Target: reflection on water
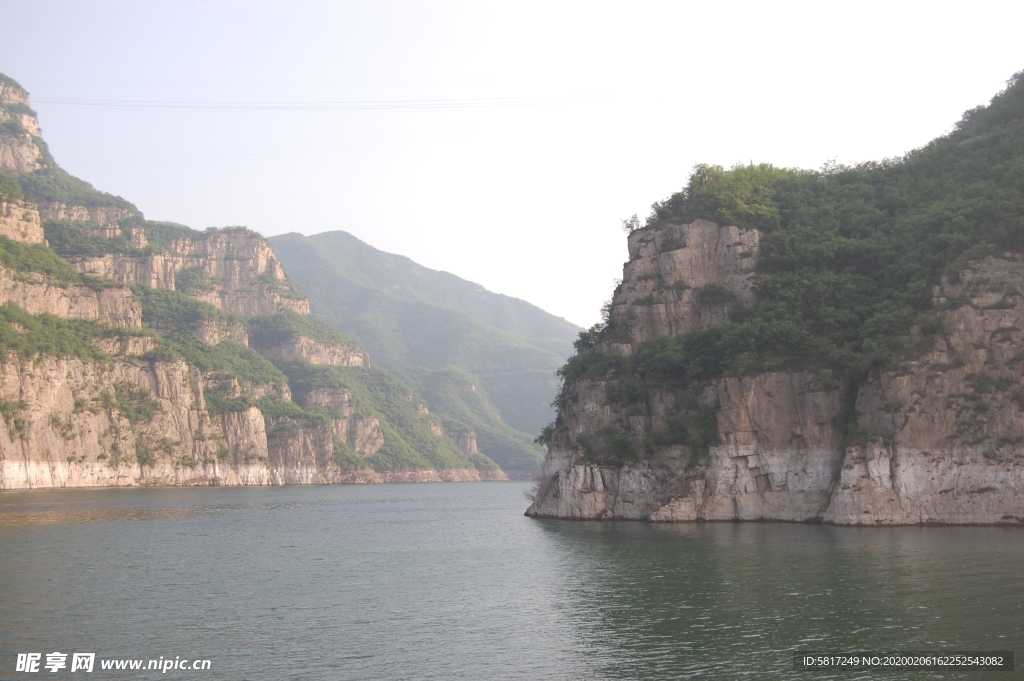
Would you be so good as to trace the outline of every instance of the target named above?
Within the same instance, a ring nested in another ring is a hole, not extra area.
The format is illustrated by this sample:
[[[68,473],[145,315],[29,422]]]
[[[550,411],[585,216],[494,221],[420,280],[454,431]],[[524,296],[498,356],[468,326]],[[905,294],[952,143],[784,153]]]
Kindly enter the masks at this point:
[[[792,651],[994,649],[1024,651],[1024,533],[1014,528],[855,528],[769,523],[672,525],[540,521],[523,518],[523,483],[203,489],[62,490],[0,493],[0,677],[14,675],[14,652],[93,651],[100,658],[180,655],[213,659],[207,679],[447,679],[874,678],[866,673],[812,674],[791,669]],[[927,678],[974,678],[969,674],[926,672]]]
[[[790,654],[795,650],[832,651],[940,650],[944,649],[1013,650],[1024,640],[1024,589],[1016,576],[1024,554],[1021,531],[1011,528],[842,528],[818,525],[764,524],[699,524],[695,525],[585,524],[550,522],[547,531],[576,554],[577,570],[565,592],[576,626],[607,655],[601,674],[613,678],[670,677],[681,674],[722,678],[743,670],[754,673],[759,669],[775,678],[807,678],[789,667]],[[859,678],[846,672],[842,678]]]

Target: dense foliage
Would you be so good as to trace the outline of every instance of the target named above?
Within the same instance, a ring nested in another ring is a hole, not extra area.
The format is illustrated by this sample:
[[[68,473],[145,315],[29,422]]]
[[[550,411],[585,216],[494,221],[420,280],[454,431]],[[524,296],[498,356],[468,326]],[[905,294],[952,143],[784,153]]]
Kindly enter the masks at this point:
[[[0,202],[9,202],[20,201],[23,197],[22,189],[16,180],[8,175],[0,168]]]
[[[202,237],[202,232],[177,223],[145,220],[139,217],[130,217],[119,222],[119,226],[123,231],[127,231],[134,227],[143,227],[151,249],[155,252],[164,252],[170,249],[173,243],[181,239],[194,239]]]
[[[83,277],[74,267],[57,255],[54,250],[41,244],[29,244],[13,241],[5,237],[0,236],[0,264],[14,271],[23,272],[29,271],[42,273],[57,280],[69,283],[84,283]]]
[[[111,253],[130,253],[134,252],[124,234],[108,238],[96,232],[101,227],[93,222],[69,220],[45,220],[43,224],[45,238],[56,253],[63,257],[96,257]]]
[[[286,309],[276,314],[250,318],[247,323],[250,340],[255,346],[280,345],[295,337],[302,336],[325,343],[343,345],[357,345],[354,341],[343,335],[327,323],[311,315],[300,314],[290,309]]]
[[[656,230],[701,219],[762,230],[754,303],[742,306],[721,286],[699,289],[696,299],[705,304],[731,304],[727,322],[679,336],[650,339],[630,359],[610,352],[599,344],[618,331],[613,323],[580,336],[576,354],[560,372],[566,380],[611,377],[616,385],[625,381],[680,390],[720,376],[794,369],[816,370],[857,383],[873,368],[892,367],[915,348],[907,346],[913,328],[925,337],[942,331],[941,311],[933,308],[931,290],[944,276],[955,277],[968,261],[1007,251],[1024,251],[1024,76],[1017,74],[989,105],[968,111],[952,133],[900,158],[851,166],[829,165],[819,171],[780,169],[767,164],[734,167],[698,166],[683,191],[654,206],[645,228]]]

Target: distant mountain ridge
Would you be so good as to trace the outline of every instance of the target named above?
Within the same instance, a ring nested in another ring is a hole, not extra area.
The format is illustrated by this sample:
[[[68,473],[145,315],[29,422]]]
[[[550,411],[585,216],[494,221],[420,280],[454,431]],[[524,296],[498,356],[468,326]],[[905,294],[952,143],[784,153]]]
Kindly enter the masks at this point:
[[[293,233],[268,238],[278,256],[309,297],[312,311],[344,333],[356,337],[379,365],[397,371],[417,369],[442,370],[456,368],[479,379],[479,386],[507,424],[527,434],[537,434],[553,417],[552,401],[557,391],[556,370],[572,352],[572,342],[581,329],[524,301],[493,292],[449,273],[431,270],[403,256],[382,252],[346,232],[335,231],[309,236]]]
[[[336,230],[309,236],[293,233],[267,238],[278,250],[288,246],[291,253],[300,247],[295,241],[304,241],[307,254],[329,255],[333,262],[342,262],[346,265],[338,274],[356,284],[385,291],[400,298],[419,300],[441,307],[457,310],[495,328],[529,339],[532,344],[565,358],[573,354],[572,343],[581,328],[526,301],[488,290],[480,285],[448,272],[428,268],[405,256],[384,252],[341,230]]]

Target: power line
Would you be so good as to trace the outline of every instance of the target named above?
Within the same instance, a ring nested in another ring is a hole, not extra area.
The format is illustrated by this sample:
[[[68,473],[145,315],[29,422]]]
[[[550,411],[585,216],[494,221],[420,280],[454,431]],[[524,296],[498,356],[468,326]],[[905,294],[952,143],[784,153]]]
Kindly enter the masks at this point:
[[[199,101],[104,100],[65,98],[35,98],[34,102],[57,106],[69,106],[132,109],[231,111],[287,111],[384,110],[452,109],[498,108],[559,105],[581,100],[577,97],[561,97],[465,98],[459,99],[356,100],[279,102]]]

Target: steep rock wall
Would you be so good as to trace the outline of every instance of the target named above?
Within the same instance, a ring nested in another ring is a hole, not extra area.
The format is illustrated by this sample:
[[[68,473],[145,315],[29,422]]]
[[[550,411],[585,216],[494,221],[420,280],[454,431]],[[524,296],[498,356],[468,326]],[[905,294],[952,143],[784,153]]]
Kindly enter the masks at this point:
[[[105,364],[43,356],[24,358],[12,354],[0,363],[0,402],[4,407],[0,425],[0,489],[109,486],[254,485],[456,481],[505,479],[501,471],[451,470],[405,470],[377,472],[370,469],[342,470],[332,458],[335,437],[347,442],[360,454],[372,455],[384,444],[378,420],[355,417],[331,420],[330,425],[312,428],[283,419],[265,419],[258,408],[212,415],[206,409],[205,394],[212,388],[221,388],[218,378],[180,362],[146,362],[122,355]]]
[[[282,266],[265,240],[245,230],[227,230],[175,241],[167,253],[141,255],[127,254],[108,254],[103,256],[71,259],[80,272],[129,284],[137,283],[157,288],[176,289],[176,274],[184,270],[201,270],[209,282],[209,288],[187,292],[192,296],[227,312],[249,316],[273,314],[285,308],[304,314],[310,313],[308,301],[287,285],[288,281]]]
[[[133,216],[134,212],[130,209],[108,206],[86,206],[53,202],[39,206],[39,212],[42,220],[69,220],[83,222],[92,222],[104,229],[102,235],[108,238],[120,235],[121,231],[117,224],[119,220]]]
[[[856,411],[865,439],[842,451],[841,435],[834,426],[848,388],[837,381],[805,373],[775,373],[723,379],[704,387],[700,402],[719,405],[716,416],[720,442],[697,464],[685,446],[663,446],[642,462],[600,466],[585,459],[575,439],[627,421],[637,444],[675,413],[674,395],[654,390],[643,415],[627,414],[609,402],[604,382],[583,380],[564,386],[569,396],[562,411],[562,429],[552,442],[528,516],[585,519],[621,518],[660,521],[741,520],[819,521],[845,525],[914,524],[1024,524],[1024,298],[1024,256],[1008,253],[976,263],[954,283],[946,281],[933,292],[935,306],[946,313],[948,332],[933,340],[914,335],[908,342],[922,349],[898,371],[875,373],[856,394]],[[709,310],[679,285],[667,295],[663,290],[685,275],[695,288],[716,281],[742,299],[750,295],[758,234],[701,221],[660,232],[640,229],[630,237],[630,258],[614,298],[612,320],[628,329],[632,342],[615,339],[605,345],[630,353],[643,340],[658,335],[683,333],[713,323],[728,310]],[[674,249],[685,235],[686,247]]]
[[[303,359],[313,364],[349,367],[367,367],[371,366],[368,354],[359,345],[352,345],[321,342],[304,336],[295,336],[284,343],[271,345],[265,344],[253,346],[258,352],[269,359],[287,361]]]
[[[67,318],[100,321],[113,326],[135,329],[142,328],[141,306],[128,289],[117,287],[104,288],[98,291],[84,286],[58,282],[37,272],[18,272],[0,265],[0,304],[14,303],[32,314],[48,313]]]
[[[30,244],[36,244],[44,242],[44,235],[39,213],[34,204],[20,201],[16,202],[8,202],[0,201],[0,235],[14,241]]]
[[[20,128],[20,132],[0,132],[0,169],[9,174],[16,175],[28,173],[43,167],[42,153],[33,138],[41,135],[37,119],[29,111],[30,102],[28,94],[23,90],[9,83],[0,83],[0,125],[13,120],[16,128]],[[10,107],[3,105],[15,105]]]
[[[752,298],[753,271],[761,235],[755,230],[746,230],[699,220],[691,224],[674,226],[663,230],[636,230],[628,237],[629,259],[624,265],[622,282],[612,298],[611,321],[628,327],[632,342],[617,344],[628,355],[639,344],[652,337],[680,334],[725,319],[727,305],[700,303],[698,289],[711,282],[720,284],[743,300]]]

